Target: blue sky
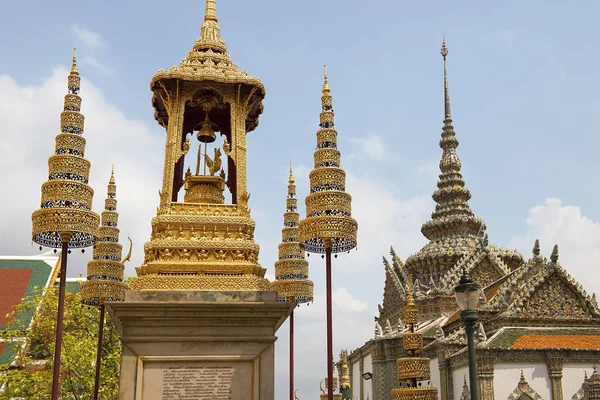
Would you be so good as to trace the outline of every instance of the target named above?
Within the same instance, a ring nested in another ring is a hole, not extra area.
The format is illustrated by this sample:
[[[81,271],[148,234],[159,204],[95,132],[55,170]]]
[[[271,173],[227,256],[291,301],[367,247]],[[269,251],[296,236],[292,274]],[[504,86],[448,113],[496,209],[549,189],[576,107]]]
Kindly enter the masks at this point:
[[[548,256],[555,241],[560,245],[563,264],[590,291],[600,291],[600,276],[595,271],[600,255],[600,186],[593,178],[599,169],[600,59],[597,48],[599,3],[592,1],[421,2],[330,0],[274,1],[216,1],[221,32],[233,60],[252,75],[260,77],[268,89],[259,128],[248,136],[248,184],[262,264],[272,274],[284,211],[288,163],[296,165],[299,197],[306,196],[319,114],[323,63],[328,65],[342,159],[361,232],[358,251],[341,257],[333,272],[338,296],[336,315],[339,326],[360,326],[351,338],[339,328],[335,343],[353,349],[368,340],[383,287],[382,256],[392,244],[404,259],[426,242],[418,230],[434,207],[430,197],[435,187],[443,113],[442,61],[439,51],[443,30],[449,46],[448,71],[453,117],[460,145],[458,149],[474,212],[486,221],[491,243],[520,249],[528,257],[535,237],[540,237],[543,251]],[[96,208],[100,210],[111,163],[115,162],[120,203],[122,240],[130,233],[137,247],[128,274],[142,261],[142,243],[147,240],[162,175],[164,132],[153,120],[149,82],[155,71],[179,63],[198,36],[204,12],[204,1],[178,1],[171,6],[155,1],[54,2],[27,1],[3,3],[0,48],[0,138],[3,143],[0,160],[3,185],[18,188],[1,199],[0,251],[6,254],[36,253],[30,246],[29,215],[39,204],[39,186],[45,179],[46,159],[52,152],[72,46],[78,47],[83,102]],[[318,300],[324,288],[321,260],[310,258],[317,296],[313,311],[306,311],[307,324],[297,346],[325,357]],[[316,396],[325,365],[298,360],[299,397]],[[285,325],[278,343],[278,393],[285,394]],[[88,258],[80,258],[71,271],[84,272]]]

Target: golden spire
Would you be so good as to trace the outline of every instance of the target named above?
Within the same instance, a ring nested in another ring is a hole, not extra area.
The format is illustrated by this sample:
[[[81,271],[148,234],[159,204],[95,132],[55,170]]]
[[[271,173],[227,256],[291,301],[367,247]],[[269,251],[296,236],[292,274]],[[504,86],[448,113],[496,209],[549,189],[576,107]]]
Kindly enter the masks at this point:
[[[76,62],[76,48],[73,49],[72,64],[70,74],[75,75],[79,75],[79,73]]]
[[[113,185],[115,184],[114,171],[114,164],[112,164],[111,175],[109,182],[109,184]]]
[[[437,400],[437,387],[425,387],[420,381],[427,381],[431,379],[430,366],[430,361],[428,357],[420,357],[423,349],[423,337],[421,333],[415,332],[418,319],[418,312],[414,301],[413,292],[413,279],[411,274],[409,277],[409,289],[408,298],[405,315],[405,320],[408,327],[408,332],[404,332],[402,336],[403,340],[403,348],[408,355],[397,359],[398,380],[408,383],[406,387],[398,388],[392,390],[392,398],[397,398],[406,399],[417,398],[427,400]]]
[[[330,93],[330,88],[328,83],[327,74],[327,69],[325,64],[324,66],[324,77],[323,90],[322,88],[323,95],[329,95]]]
[[[119,239],[118,216],[116,194],[116,188],[113,165],[107,189],[107,197],[105,201],[105,208],[102,214],[101,226],[97,228],[95,235],[97,239],[94,247],[92,260],[87,265],[87,280],[81,283],[81,292],[82,302],[89,305],[99,305],[106,301],[123,301],[128,286],[123,282],[124,274],[124,265],[122,259],[122,245],[118,243]],[[131,251],[131,240],[130,242],[130,253]]]
[[[358,226],[356,220],[351,217],[351,196],[345,190],[345,172],[340,166],[341,154],[337,147],[337,132],[334,125],[334,115],[330,90],[327,78],[326,68],[324,68],[324,77],[322,101],[322,111],[320,115],[320,128],[317,133],[317,148],[314,154],[314,169],[309,173],[310,185],[310,193],[306,198],[306,217],[300,223],[300,244],[307,252],[325,253],[328,246],[333,253],[348,251],[356,247]]]
[[[201,29],[201,34],[194,47],[194,50],[210,49],[225,53],[226,53],[226,48],[224,40],[220,37],[220,30],[216,13],[216,0],[206,0],[205,13],[204,20]]]
[[[276,280],[270,284],[272,290],[278,292],[278,301],[282,302],[297,303],[303,303],[313,301],[313,291],[314,285],[312,281],[308,279],[308,262],[304,257],[304,252],[301,250],[299,240],[299,216],[297,208],[296,187],[290,163],[290,174],[288,184],[288,195],[286,199],[286,212],[284,215],[284,227],[282,230],[282,243],[278,245],[279,255],[279,259],[275,264],[275,274]]]
[[[210,21],[218,22],[217,16],[216,13],[216,0],[206,0],[205,13],[204,20],[205,22]]]
[[[82,137],[84,129],[84,117],[80,112],[82,99],[78,94],[80,90],[80,77],[76,65],[76,59],[74,51],[72,67],[67,80],[68,92],[65,96],[63,110],[60,117],[61,132],[55,138],[55,152],[48,160],[48,180],[42,185],[41,208],[32,214],[32,240],[40,245],[57,248],[62,246],[63,241],[69,241],[69,248],[84,248],[94,244],[94,233],[99,223],[99,216],[91,210],[94,190],[88,185],[90,163],[84,156],[86,140]]]

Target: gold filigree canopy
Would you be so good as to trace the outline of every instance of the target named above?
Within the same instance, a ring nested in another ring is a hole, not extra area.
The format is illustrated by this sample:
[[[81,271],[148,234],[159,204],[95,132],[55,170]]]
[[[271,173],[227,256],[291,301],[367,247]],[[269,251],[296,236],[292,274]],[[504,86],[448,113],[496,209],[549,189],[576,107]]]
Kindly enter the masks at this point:
[[[300,248],[299,239],[299,214],[297,210],[296,185],[292,173],[292,168],[290,164],[290,174],[288,184],[288,195],[286,201],[286,212],[284,215],[284,227],[282,230],[282,243],[278,245],[279,255],[279,259],[275,264],[275,274],[276,280],[271,283],[271,288],[278,293],[278,301],[294,303],[305,303],[313,300],[314,283],[308,279],[308,273],[309,263],[304,257],[304,251]]]
[[[306,218],[300,221],[300,244],[305,251],[316,253],[324,253],[327,247],[331,248],[332,253],[348,251],[356,247],[358,223],[351,216],[351,195],[345,192],[346,173],[340,166],[341,153],[337,148],[337,132],[334,126],[334,113],[332,105],[332,98],[325,68],[322,94],[322,111],[320,115],[320,128],[317,134],[317,148],[314,153],[314,168],[309,175],[310,183],[310,193],[306,198]]]
[[[93,251],[93,257],[87,267],[87,281],[81,283],[81,292],[82,302],[89,305],[99,305],[107,301],[123,301],[128,286],[123,282],[124,274],[124,263],[131,255],[131,244],[128,256],[122,262],[122,246],[119,242],[118,214],[117,209],[116,186],[113,169],[107,188],[107,197],[105,201],[105,207],[101,217],[101,224],[96,231],[96,241]]]
[[[136,269],[138,277],[131,280],[130,287],[134,290],[264,291],[270,289],[269,281],[264,277],[266,270],[258,263],[259,245],[254,242],[255,223],[250,214],[246,164],[247,134],[257,126],[264,96],[264,88],[259,80],[239,71],[230,59],[220,33],[214,0],[207,0],[205,15],[200,37],[189,54],[178,67],[158,71],[152,80],[153,102],[159,124],[165,128],[166,135],[163,177],[156,217],[152,219],[151,240],[144,245],[144,263]],[[188,167],[192,141],[196,142],[196,136],[204,148],[204,152],[198,147],[195,175]],[[207,152],[207,143],[214,143],[213,152]],[[204,158],[204,168],[200,168],[200,158]],[[222,137],[222,146],[216,145]]]
[[[398,358],[397,362],[398,378],[400,382],[400,388],[392,389],[392,399],[397,400],[437,400],[437,387],[423,385],[422,381],[427,381],[431,379],[430,366],[430,361],[428,357],[419,357],[423,349],[423,337],[421,333],[414,332],[419,318],[418,312],[413,295],[413,285],[412,274],[409,277],[409,288],[408,299],[405,314],[405,320],[408,327],[408,331],[403,333],[403,347],[409,357],[404,357]]]
[[[195,42],[189,53],[181,62],[179,66],[173,66],[166,70],[161,69],[157,71],[151,81],[150,86],[155,93],[152,102],[155,109],[155,118],[162,123],[169,117],[166,111],[168,107],[161,95],[157,95],[158,88],[162,86],[168,86],[170,80],[180,80],[184,82],[212,82],[230,84],[240,84],[251,90],[257,100],[256,105],[249,115],[249,119],[253,121],[257,120],[263,109],[261,101],[265,95],[265,87],[259,78],[251,76],[244,70],[240,70],[228,54],[225,42],[221,37],[216,11],[216,0],[206,0],[205,14],[200,36]],[[253,128],[258,124],[254,121]]]
[[[45,246],[56,248],[61,247],[63,241],[68,241],[69,248],[81,248],[88,247],[94,244],[94,233],[99,223],[99,216],[91,210],[94,191],[88,184],[91,163],[84,157],[86,140],[82,136],[84,129],[84,116],[80,113],[81,103],[81,98],[78,94],[80,89],[80,78],[76,63],[76,53],[74,49],[71,69],[68,79],[68,91],[64,99],[64,107],[60,117],[61,131],[56,137],[55,153],[48,160],[49,170],[48,181],[42,184],[41,191],[41,208],[32,214],[32,240],[36,243]]]

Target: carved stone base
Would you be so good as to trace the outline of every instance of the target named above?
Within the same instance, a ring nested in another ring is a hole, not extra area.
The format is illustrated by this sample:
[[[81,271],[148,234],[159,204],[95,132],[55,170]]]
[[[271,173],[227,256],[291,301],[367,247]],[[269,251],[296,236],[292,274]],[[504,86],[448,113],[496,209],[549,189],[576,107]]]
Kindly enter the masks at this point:
[[[252,400],[274,400],[274,353],[275,333],[293,309],[293,305],[276,302],[276,292],[226,291],[219,292],[175,291],[127,291],[124,302],[106,302],[107,309],[119,331],[123,345],[121,368],[119,400],[158,400],[193,397],[202,400],[234,399],[241,398]]]

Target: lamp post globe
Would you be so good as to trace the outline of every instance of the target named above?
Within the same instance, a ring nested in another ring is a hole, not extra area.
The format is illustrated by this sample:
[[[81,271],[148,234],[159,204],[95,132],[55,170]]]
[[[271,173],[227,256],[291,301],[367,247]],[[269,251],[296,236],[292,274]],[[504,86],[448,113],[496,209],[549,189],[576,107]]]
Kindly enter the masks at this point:
[[[477,370],[475,356],[474,334],[478,319],[477,309],[479,302],[481,287],[473,281],[467,272],[463,269],[463,274],[458,284],[454,289],[456,300],[461,312],[460,318],[464,323],[467,336],[468,344],[469,372],[470,390],[471,400],[478,400],[478,387],[476,374]]]

